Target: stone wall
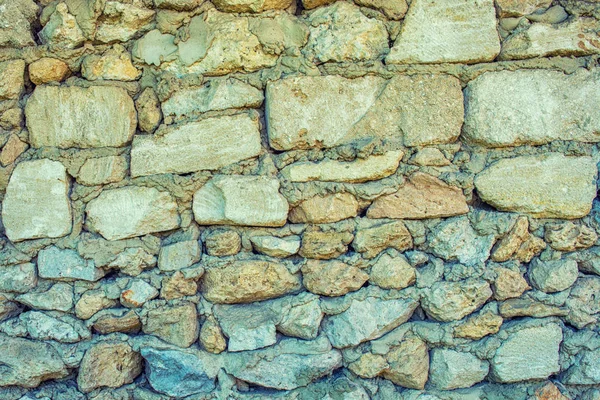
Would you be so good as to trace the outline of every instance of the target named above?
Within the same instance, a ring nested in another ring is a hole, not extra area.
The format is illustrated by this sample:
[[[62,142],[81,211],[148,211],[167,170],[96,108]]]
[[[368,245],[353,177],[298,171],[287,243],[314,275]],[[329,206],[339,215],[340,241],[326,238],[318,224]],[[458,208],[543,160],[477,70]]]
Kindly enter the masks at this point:
[[[600,205],[596,199],[600,135],[600,0],[577,0],[279,0],[0,0],[0,400],[332,399],[397,399],[600,399]]]

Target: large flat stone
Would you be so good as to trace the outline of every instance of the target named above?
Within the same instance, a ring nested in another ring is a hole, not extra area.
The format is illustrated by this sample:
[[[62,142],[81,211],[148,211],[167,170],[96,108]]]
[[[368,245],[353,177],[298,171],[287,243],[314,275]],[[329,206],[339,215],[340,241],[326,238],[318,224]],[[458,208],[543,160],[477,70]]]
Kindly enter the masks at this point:
[[[482,200],[500,210],[525,213],[538,218],[562,218],[571,219],[584,217],[590,212],[593,200],[596,196],[596,184],[597,170],[596,163],[591,157],[568,157],[558,153],[549,153],[544,155],[532,156],[524,156],[501,160],[493,164],[475,177],[475,186]]]
[[[195,220],[201,225],[213,225],[218,224],[256,226],[282,226],[286,223],[289,206],[286,199],[279,192],[279,180],[263,176],[220,175],[215,177],[195,193],[193,199],[193,209]]]
[[[496,147],[543,144],[556,140],[573,140],[585,142],[600,142],[600,117],[595,111],[594,104],[600,101],[600,69],[589,70],[581,69],[570,76],[558,71],[538,70],[528,70],[489,72],[482,75],[469,83],[465,93],[466,104],[464,138],[470,142],[488,147]]]
[[[115,87],[103,86],[94,86],[89,88],[46,86],[38,86],[27,102],[25,109],[27,125],[29,130],[31,145],[35,147],[41,147],[50,146],[63,148],[120,147],[128,143],[133,136],[137,122],[136,112],[133,101],[124,89]]]
[[[153,188],[133,186],[123,187],[124,188],[105,190],[98,197],[89,202],[86,208],[86,224],[91,230],[99,233],[108,240],[115,240],[144,235],[150,233],[165,231],[177,228],[180,222],[180,218],[177,209],[177,204],[170,194]]]
[[[472,63],[490,61],[494,59],[500,51],[500,41],[496,26],[496,13],[493,0],[457,0],[452,2],[431,0],[413,0],[406,15],[402,29],[386,59],[386,63],[395,64],[460,62],[464,63]]]
[[[131,173],[133,177],[164,173],[187,173],[202,170],[215,170],[230,164],[249,158],[257,156],[261,150],[261,141],[257,121],[244,114],[239,115],[211,118],[170,128],[159,136],[155,135],[139,135],[134,138],[131,154]]]
[[[143,327],[143,333],[154,335],[168,343],[185,348],[190,346],[197,341],[199,334],[198,318],[196,305],[190,302],[183,302],[176,305],[163,305],[149,311]]]
[[[432,319],[445,322],[459,320],[473,312],[485,304],[488,299],[493,295],[489,283],[483,280],[469,279],[469,280],[454,282],[436,282],[425,294],[421,302],[422,307]]]
[[[94,261],[82,258],[76,251],[68,249],[61,249],[55,246],[51,246],[43,249],[39,252],[37,261],[39,276],[43,278],[61,280],[73,280],[96,281],[104,276],[105,271],[96,267]]]
[[[70,186],[65,167],[59,162],[46,159],[22,162],[17,165],[10,178],[2,205],[2,219],[8,238],[14,242],[47,237],[54,238],[65,236],[72,230],[71,204],[69,198],[69,192]]]

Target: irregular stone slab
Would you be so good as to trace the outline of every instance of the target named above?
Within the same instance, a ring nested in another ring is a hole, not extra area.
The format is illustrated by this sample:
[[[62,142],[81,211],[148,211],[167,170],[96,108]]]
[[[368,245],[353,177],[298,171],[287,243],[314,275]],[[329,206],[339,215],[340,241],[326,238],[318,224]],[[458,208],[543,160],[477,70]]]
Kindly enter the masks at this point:
[[[406,146],[419,146],[454,142],[459,137],[463,119],[463,97],[460,83],[456,78],[443,75],[417,75],[412,77],[400,75],[388,81],[373,76],[351,79],[331,75],[316,77],[294,77],[268,83],[266,93],[266,118],[270,145],[277,150],[304,149],[313,147],[328,148],[367,138],[389,138],[397,141],[402,138]],[[367,176],[372,173],[364,171]]]
[[[0,152],[0,165],[5,167],[12,163],[23,153],[29,148],[29,145],[25,142],[19,139],[17,135],[13,134],[9,136],[7,141]]]
[[[55,238],[64,236],[71,232],[72,224],[71,207],[69,197],[70,184],[65,167],[59,162],[46,159],[31,161],[25,161],[18,164],[11,175],[2,204],[2,219],[6,232],[7,237],[14,242],[30,239],[45,238],[43,237]]]
[[[491,257],[493,261],[502,262],[509,260],[519,249],[522,244],[530,237],[529,230],[529,224],[527,216],[520,216],[511,229],[497,244],[494,249]]]
[[[384,253],[377,260],[371,268],[369,282],[385,289],[403,289],[415,283],[416,279],[416,269],[410,265],[404,256],[400,255],[396,257],[393,257],[388,254]]]
[[[352,300],[349,308],[342,313],[325,318],[322,329],[334,347],[341,348],[358,345],[360,343],[378,338],[407,321],[412,315],[419,303],[411,299],[404,299],[384,300],[373,297],[369,297],[364,300]]]
[[[131,63],[131,57],[127,50],[122,46],[117,44],[107,50],[101,55],[94,54],[85,56],[82,61],[81,70],[82,76],[86,79],[92,81],[101,79],[102,80],[133,81],[137,80],[143,72],[139,70]]]
[[[180,304],[172,306],[168,305],[161,306],[151,310],[148,312],[146,321],[143,326],[143,333],[154,335],[167,342],[180,347],[190,347],[198,338],[199,330],[197,312],[195,304],[188,302],[184,302]]]
[[[140,354],[134,351],[127,343],[121,342],[101,342],[92,346],[85,354],[82,360],[77,380],[78,387],[80,391],[87,393],[97,388],[103,387],[116,388],[132,382],[138,376],[142,373],[143,367],[142,358]]]
[[[600,70],[595,69],[591,71],[580,69],[570,76],[558,71],[538,70],[528,70],[488,72],[469,82],[465,94],[465,118],[464,137],[467,141],[488,147],[496,147],[545,144],[555,140],[571,140],[587,142],[600,142],[600,117],[593,113],[592,103],[600,100]],[[585,123],[576,123],[572,121],[585,121]]]
[[[541,302],[529,299],[513,298],[514,299],[509,299],[500,303],[498,309],[503,318],[528,317],[542,318],[552,316],[564,316],[568,315],[569,311],[568,309],[549,305]]]
[[[138,113],[138,119],[139,129],[147,133],[153,133],[159,125],[162,118],[162,113],[160,107],[160,102],[156,94],[152,88],[145,88],[135,101],[136,108]]]
[[[558,153],[549,153],[544,155],[532,156],[524,156],[501,160],[493,164],[476,176],[474,182],[478,193],[482,200],[500,210],[525,213],[537,218],[562,218],[571,219],[584,217],[590,212],[593,200],[596,196],[596,185],[597,169],[595,161],[589,157],[567,157]]]
[[[88,203],[86,209],[86,224],[91,230],[99,233],[108,240],[116,240],[145,235],[149,233],[165,231],[179,227],[180,218],[177,209],[177,204],[170,194],[153,188],[134,186],[128,186],[123,188],[104,190],[99,196]]]
[[[530,14],[534,12],[539,9],[547,8],[551,5],[552,1],[550,0],[496,0],[496,4],[498,8],[501,17],[516,17]]]
[[[263,176],[219,175],[212,179],[193,195],[193,211],[196,222],[201,225],[213,225],[218,224],[256,226],[283,226],[286,222],[289,207],[287,201],[279,192],[279,180]]]
[[[498,349],[491,361],[490,377],[497,382],[508,383],[537,379],[545,379],[560,370],[559,361],[559,347],[563,338],[562,329],[556,324],[551,323],[538,327],[526,327],[510,334]]]
[[[130,282],[126,290],[121,293],[120,301],[123,306],[130,308],[136,308],[141,307],[148,301],[157,297],[159,293],[155,287],[140,279],[135,279]]]
[[[71,285],[66,283],[56,283],[49,289],[43,292],[30,292],[19,295],[15,300],[20,303],[37,310],[55,310],[65,312],[70,311],[73,306],[74,300],[73,289]]]
[[[31,146],[36,147],[52,146],[62,148],[122,147],[132,139],[137,123],[136,114],[133,101],[124,89],[116,87],[104,86],[94,86],[87,88],[75,87],[37,86],[27,103],[25,113],[30,136]]]
[[[182,117],[186,116],[189,117],[210,111],[215,111],[233,108],[255,108],[260,107],[264,99],[263,92],[248,84],[236,79],[223,80],[215,79],[207,81],[202,87],[178,90],[169,98],[162,102],[162,111],[165,116]]]
[[[360,61],[381,58],[388,50],[388,35],[385,26],[381,21],[369,18],[362,14],[357,6],[344,2],[337,2],[332,5],[318,9],[309,15],[308,20],[310,35],[304,51],[311,58],[320,63],[329,62]]]
[[[24,78],[25,62],[22,60],[11,60],[0,63],[0,100],[18,100],[23,92],[24,90]]]
[[[297,253],[300,248],[301,241],[299,236],[292,236],[281,238],[270,236],[252,236],[250,240],[255,250],[266,255],[279,258],[284,258]]]
[[[402,221],[393,221],[380,223],[364,229],[358,229],[351,246],[358,252],[362,253],[366,257],[371,259],[387,248],[393,248],[401,252],[413,247],[413,240],[410,233]]]
[[[190,241],[177,242],[161,248],[158,259],[158,266],[161,271],[177,271],[191,266],[200,260],[201,256],[201,248],[198,240],[188,240]]]
[[[355,0],[355,4],[376,9],[384,13],[389,19],[399,20],[403,18],[408,10],[408,6],[405,0],[399,0],[391,2],[386,0]]]
[[[0,322],[14,317],[19,315],[23,311],[23,307],[16,303],[11,301],[4,295],[0,295]]]
[[[67,4],[63,3],[58,3],[49,17],[43,29],[37,34],[42,43],[48,45],[51,50],[59,50],[57,51],[72,49],[79,47],[84,43],[85,37],[74,16],[69,13]]]
[[[210,232],[205,238],[205,248],[207,253],[212,256],[223,256],[234,255],[240,252],[242,246],[240,234],[232,230],[219,230],[221,229]]]
[[[493,269],[497,276],[493,283],[494,297],[497,300],[503,300],[520,297],[525,291],[531,288],[520,272],[500,267]]]
[[[95,36],[95,40],[105,43],[111,43],[116,41],[127,42],[137,34],[147,32],[153,25],[155,11],[133,4],[129,4],[116,1],[106,1],[103,12],[104,17],[99,21]]]
[[[403,27],[386,59],[386,63],[395,64],[459,62],[466,63],[473,63],[491,61],[500,53],[500,41],[496,26],[496,14],[493,0],[462,0],[458,2],[439,2],[432,0],[413,0],[404,21]]]
[[[470,387],[482,381],[487,376],[489,369],[489,363],[479,359],[471,353],[461,352],[450,349],[442,348],[432,349],[429,375],[431,384],[441,390],[450,390]]]
[[[358,213],[359,206],[358,202],[354,196],[348,193],[336,193],[328,195],[313,197],[302,202],[290,211],[288,218],[293,223],[330,223],[339,221],[345,219],[355,217]]]
[[[25,263],[21,264],[9,266],[0,267],[0,292],[26,293],[35,287],[38,281],[35,264],[30,263]]]
[[[76,251],[68,249],[60,249],[54,245],[39,251],[37,261],[39,276],[43,278],[70,281],[77,280],[92,281],[96,281],[100,279],[105,275],[105,271],[96,267],[94,261],[82,258]]]
[[[380,375],[400,386],[421,390],[423,389],[428,379],[429,361],[429,354],[427,346],[425,342],[416,338],[410,338],[403,341],[400,345],[395,347],[386,355],[386,359],[388,366]]]
[[[117,332],[132,334],[137,334],[142,329],[142,325],[140,319],[134,311],[130,311],[120,316],[106,315],[97,319],[93,326],[94,330],[99,333],[104,335]]]
[[[428,174],[417,172],[410,177],[408,182],[395,193],[377,198],[368,209],[367,218],[383,218],[416,219],[447,217],[464,214],[469,211],[465,196],[459,188],[449,186],[442,181]]]
[[[160,297],[166,300],[170,300],[180,298],[186,296],[192,296],[196,295],[198,287],[195,277],[186,278],[183,272],[177,271],[169,277],[164,277],[162,283],[160,294]]]
[[[576,260],[563,259],[543,261],[538,258],[531,262],[529,272],[529,277],[532,285],[538,289],[547,293],[553,293],[565,290],[572,286],[578,278],[579,271]]]
[[[421,305],[430,317],[438,321],[449,322],[447,321],[459,320],[475,311],[482,306],[492,295],[492,291],[489,284],[485,280],[469,279],[464,281],[452,282],[443,281],[434,283],[430,290],[426,291],[421,301]]]
[[[320,338],[313,341],[307,341],[295,339],[283,339],[275,346],[265,349],[248,352],[228,353],[225,362],[225,370],[230,374],[241,380],[261,386],[282,390],[290,390],[307,385],[321,377],[329,374],[336,369],[342,366],[342,357],[339,351],[332,348],[325,338]]]
[[[359,183],[373,180],[377,180],[391,175],[396,171],[404,153],[400,150],[388,152],[382,155],[375,155],[362,159],[357,159],[351,162],[347,162],[332,160],[325,160],[318,162],[300,162],[289,165],[281,170],[281,175],[287,180],[294,182],[325,181]]]
[[[593,351],[585,351],[581,357],[581,359],[574,363],[567,371],[564,378],[564,383],[572,385],[595,385],[600,383],[600,348]]]
[[[177,47],[174,43],[175,36],[161,33],[158,29],[155,29],[150,31],[134,43],[132,50],[132,54],[135,59],[142,61],[147,64],[159,66],[164,60],[172,59],[176,57]]]
[[[89,290],[83,293],[75,305],[75,313],[78,318],[85,320],[89,319],[98,312],[107,308],[114,307],[117,303],[117,301],[113,299],[109,299],[103,289],[97,289],[93,290]]]
[[[171,9],[179,11],[189,11],[201,5],[205,0],[154,0],[154,4],[157,8],[166,9]]]
[[[598,238],[598,234],[591,228],[585,225],[577,225],[569,221],[561,223],[546,225],[544,238],[550,245],[553,249],[568,252],[581,249],[585,249],[594,246]]]
[[[328,296],[340,296],[352,291],[359,290],[369,278],[369,275],[358,268],[336,260],[332,261],[325,261],[309,260],[301,269],[303,277],[303,285],[310,291],[317,294]]]
[[[205,298],[214,303],[223,303],[228,304],[254,302],[282,296],[282,295],[297,291],[301,288],[300,275],[291,273],[283,264],[258,260],[250,260],[246,261],[238,261],[222,267],[208,268],[204,275],[201,287],[201,291]]]
[[[474,340],[478,340],[484,337],[498,332],[503,323],[503,318],[494,312],[485,309],[477,314],[470,317],[464,322],[455,327],[453,333],[455,337],[466,338]]]
[[[308,258],[322,259],[324,260],[336,258],[347,252],[348,248],[347,245],[352,241],[354,237],[351,233],[345,232],[330,232],[308,231],[303,233],[299,255]]]
[[[202,325],[199,336],[199,342],[203,348],[207,351],[211,353],[217,354],[221,353],[227,349],[227,343],[225,338],[218,323],[213,316],[209,316],[206,320]]]
[[[127,176],[128,168],[127,159],[122,156],[108,156],[104,157],[87,159],[79,171],[77,177],[77,181],[82,184],[91,186],[107,184],[121,181]]]
[[[570,311],[566,319],[569,323],[579,329],[583,329],[587,325],[596,323],[600,317],[600,297],[597,295],[600,291],[600,278],[592,276],[585,276],[578,279],[571,289],[569,298],[566,300],[566,305]]]
[[[257,121],[244,114],[233,116],[216,117],[169,128],[159,136],[153,135],[139,135],[134,138],[131,155],[131,173],[133,177],[162,173],[175,173],[179,174],[204,170],[216,170],[230,164],[249,158],[257,156],[261,151],[261,141]]]
[[[0,387],[10,386],[14,385],[29,388],[35,388],[43,381],[55,379],[60,379],[66,377],[69,373],[60,356],[54,348],[46,343],[37,342],[19,338],[13,338],[0,334],[0,346],[3,350],[0,353],[0,362],[3,366],[3,372],[0,376]]]
[[[267,306],[260,306],[261,302],[248,305],[222,305],[218,304],[214,306],[213,311],[225,336],[229,338],[227,348],[231,352],[253,350],[270,346],[276,343],[276,324],[280,318],[276,311]]]
[[[146,347],[141,349],[141,354],[146,362],[146,376],[153,389],[160,393],[177,398],[181,398],[200,393],[208,393],[215,389],[215,380],[207,375],[203,360],[194,354],[173,350],[163,350]]]
[[[35,46],[35,41],[32,33],[31,24],[36,20],[39,10],[39,6],[32,0],[3,0],[0,4],[2,7],[2,18],[5,23],[0,28],[0,47],[11,47],[20,48],[28,46]]]
[[[269,10],[287,9],[292,4],[292,0],[214,0],[214,4],[220,11],[236,13],[258,13]]]
[[[67,315],[57,318],[48,315],[37,311],[31,311],[20,315],[20,321],[26,325],[27,332],[32,339],[41,341],[46,340],[53,340],[64,343],[76,343],[83,340],[87,340],[91,338],[91,334],[88,328],[79,320]]]

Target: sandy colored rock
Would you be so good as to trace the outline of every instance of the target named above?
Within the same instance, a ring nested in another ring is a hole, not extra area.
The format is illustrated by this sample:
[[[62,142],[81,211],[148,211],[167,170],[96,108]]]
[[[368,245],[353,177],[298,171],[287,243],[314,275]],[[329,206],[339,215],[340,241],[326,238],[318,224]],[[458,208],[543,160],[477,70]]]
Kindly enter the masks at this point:
[[[386,1],[388,0],[353,0],[358,5],[373,8],[378,10],[384,13],[389,19],[399,20],[403,18],[408,10],[408,6],[406,0]]]
[[[18,100],[24,90],[24,78],[25,62],[22,60],[12,60],[8,61],[0,62],[0,100]]]
[[[556,385],[551,382],[547,382],[547,383],[535,391],[534,398],[536,400],[569,400],[569,398],[563,395]]]
[[[500,329],[503,323],[503,319],[500,315],[487,311],[483,311],[478,314],[470,317],[463,323],[455,327],[453,333],[455,337],[472,339],[473,340],[478,340],[486,336],[496,334]]]
[[[529,223],[527,217],[523,216],[520,216],[515,223],[509,232],[498,242],[493,250],[491,257],[493,261],[502,262],[509,260],[519,249],[524,242],[529,238]]]
[[[10,47],[21,48],[27,46],[31,46],[35,45],[31,24],[36,20],[39,10],[39,6],[32,0],[1,0],[0,5],[2,8],[2,18],[4,22],[0,28],[0,47]]]
[[[121,316],[111,316],[109,315],[100,317],[94,324],[93,327],[95,331],[101,334],[108,334],[118,332],[136,334],[142,329],[142,325],[140,319],[134,311],[130,311]]]
[[[382,254],[371,268],[369,283],[374,284],[384,289],[403,289],[415,283],[416,279],[416,269],[410,265],[404,256],[393,257],[387,254]]]
[[[352,246],[357,252],[362,253],[366,257],[371,259],[387,248],[393,248],[401,252],[413,247],[413,240],[410,233],[402,221],[394,221],[390,222],[385,222],[376,224],[370,227],[357,230]]]
[[[215,318],[211,316],[206,319],[200,331],[199,340],[203,347],[209,352],[216,354],[218,354],[226,350],[227,346],[226,340]]]
[[[78,48],[84,43],[85,39],[82,31],[73,15],[69,13],[67,5],[61,2],[57,4],[55,10],[51,15],[48,21],[42,30],[38,34],[39,37],[43,44],[49,45],[51,49],[61,50]]]
[[[492,295],[492,291],[489,284],[483,280],[469,279],[468,280],[455,282],[437,282],[433,284],[430,290],[425,293],[421,301],[421,305],[430,317],[438,321],[446,322],[455,320],[459,320],[475,311],[483,305]]]
[[[174,43],[175,36],[161,33],[157,28],[149,32],[140,39],[135,42],[132,51],[133,58],[139,60],[149,65],[154,65],[159,66],[164,60],[173,59],[176,57],[177,47]]]
[[[38,86],[28,100],[25,109],[26,118],[30,136],[31,146],[36,147],[53,146],[62,148],[121,147],[130,141],[133,136],[137,122],[133,101],[124,89],[115,87],[103,86],[93,86],[89,88],[73,87]]]
[[[143,326],[143,333],[154,335],[169,343],[181,347],[190,347],[198,338],[199,330],[197,313],[195,304],[188,302],[173,306],[166,305],[153,309],[148,312],[147,319]]]
[[[306,258],[325,259],[331,259],[336,258],[345,253],[348,249],[347,245],[352,241],[354,237],[352,234],[344,232],[328,232],[311,231],[303,233],[299,255]]]
[[[411,176],[406,184],[395,193],[377,198],[368,209],[367,214],[368,218],[384,218],[417,219],[447,217],[464,214],[469,211],[465,196],[459,188],[453,187],[434,177],[425,173],[417,172]]]
[[[5,145],[2,148],[0,152],[0,165],[5,167],[10,164],[11,164],[24,152],[30,147],[26,142],[21,141],[18,136],[13,134],[9,136],[9,138]]]
[[[568,309],[545,304],[541,302],[525,298],[514,298],[501,302],[499,305],[499,313],[505,318],[529,317],[542,318],[553,316],[564,317],[568,315],[569,311]]]
[[[550,0],[495,0],[497,6],[499,10],[500,16],[505,17],[514,17],[531,14],[537,10],[547,8],[551,5],[552,1]]]
[[[238,261],[222,267],[208,268],[203,276],[200,292],[208,300],[214,303],[232,304],[237,303],[246,303],[274,298],[300,290],[301,286],[299,274],[292,274],[283,264],[267,261],[254,260],[250,261]]]
[[[500,53],[500,44],[499,37],[496,27],[496,14],[493,0],[462,0],[452,3],[429,0],[413,0],[406,15],[402,29],[386,59],[386,63],[395,64],[461,62],[462,63],[473,63],[491,61]]]
[[[296,254],[300,250],[301,238],[298,236],[290,236],[282,238],[271,236],[252,236],[250,240],[255,251],[274,257],[283,258]]]
[[[22,162],[17,165],[10,178],[2,204],[2,219],[6,232],[7,237],[14,242],[30,239],[45,238],[43,237],[55,238],[64,236],[71,232],[72,225],[71,206],[69,198],[70,183],[65,168],[60,162],[45,159]]]
[[[585,249],[594,245],[598,239],[598,235],[594,230],[583,224],[579,225],[574,224],[573,222],[568,221],[566,222],[546,225],[545,234],[545,239],[553,249],[560,251],[574,251],[580,249]]]
[[[232,230],[215,230],[208,234],[205,239],[205,247],[208,254],[212,256],[229,256],[239,253],[242,247],[242,243],[240,235],[236,232]]]
[[[515,257],[518,261],[526,263],[530,262],[533,258],[541,253],[547,246],[544,240],[530,234],[529,238],[524,241],[516,252]]]
[[[119,301],[124,307],[131,308],[138,308],[143,306],[147,302],[157,297],[159,293],[155,287],[148,283],[140,279],[135,279],[130,282],[125,290],[121,294]]]
[[[84,58],[81,65],[82,76],[90,81],[99,80],[133,81],[137,79],[141,76],[142,72],[133,66],[130,55],[124,47],[120,45],[116,45],[107,50],[101,55],[89,55]]]
[[[203,170],[217,170],[223,167],[258,155],[261,151],[261,141],[257,121],[245,114],[240,114],[235,116],[227,116],[211,118],[176,126],[162,131],[160,135],[136,135],[133,141],[131,156],[131,173],[133,177],[167,173],[181,174]]]
[[[316,294],[328,296],[340,296],[352,291],[360,289],[370,276],[358,268],[339,261],[324,261],[310,260],[301,268],[303,279],[303,285],[310,291]]]
[[[509,298],[514,298],[519,297],[527,290],[531,288],[523,276],[519,272],[500,267],[495,269],[497,276],[492,286],[494,293],[494,298],[497,300],[505,300]]]
[[[156,7],[160,8],[177,10],[178,11],[185,11],[192,10],[197,7],[201,5],[205,0],[153,0]]]
[[[124,42],[128,41],[137,35],[150,29],[155,15],[155,11],[139,6],[142,4],[131,4],[107,0],[103,10],[103,17],[96,30],[95,39],[103,43],[112,43],[118,41]]]
[[[106,295],[103,290],[99,289],[94,290],[89,290],[83,293],[75,305],[75,314],[80,319],[86,320],[90,318],[98,312],[104,309],[112,307],[116,305],[117,301],[113,299],[109,299]]]
[[[374,378],[380,374],[384,370],[389,366],[384,356],[379,354],[365,353],[356,361],[348,365],[348,369],[357,375],[364,378]]]
[[[451,163],[438,148],[432,147],[424,147],[426,148],[419,149],[417,153],[411,157],[410,162],[412,164],[423,166],[447,166],[451,164]]]
[[[562,218],[571,219],[585,217],[591,210],[592,201],[596,195],[595,180],[597,176],[596,163],[589,157],[567,157],[558,153],[548,153],[543,155],[533,156],[522,156],[509,159],[503,159],[493,164],[475,177],[475,186],[482,200],[500,210],[526,213],[537,218]]]
[[[302,0],[302,5],[303,5],[305,9],[312,9],[321,6],[330,4],[334,2],[334,0]]]
[[[404,341],[389,352],[386,357],[389,367],[383,371],[382,376],[396,384],[408,388],[423,390],[429,374],[429,353],[426,343],[419,339],[415,338],[411,338]]]
[[[214,0],[213,3],[220,11],[235,13],[258,13],[270,10],[286,9],[292,4],[292,0]]]
[[[177,271],[172,276],[163,278],[160,294],[161,298],[166,300],[170,300],[187,296],[191,296],[195,295],[198,289],[198,286],[194,279],[186,279],[181,271]]]
[[[358,212],[359,205],[356,199],[352,194],[346,193],[337,193],[323,196],[315,196],[302,202],[290,211],[288,218],[293,223],[327,223],[336,222],[345,219],[355,217]]]
[[[77,181],[82,184],[90,186],[107,184],[121,181],[127,176],[128,168],[127,159],[123,156],[108,156],[104,157],[87,159],[80,169],[77,175]]]
[[[159,125],[162,118],[160,103],[157,96],[152,88],[146,88],[135,101],[135,104],[138,116],[139,129],[147,133],[153,133]]]

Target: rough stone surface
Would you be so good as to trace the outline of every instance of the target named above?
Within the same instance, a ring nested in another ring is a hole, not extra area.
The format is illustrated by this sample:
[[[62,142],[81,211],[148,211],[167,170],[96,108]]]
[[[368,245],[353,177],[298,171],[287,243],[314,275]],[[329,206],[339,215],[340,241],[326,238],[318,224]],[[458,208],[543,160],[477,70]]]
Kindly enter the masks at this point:
[[[504,17],[515,17],[530,14],[534,12],[539,9],[547,8],[551,5],[552,1],[550,0],[495,0],[501,16]]]
[[[0,47],[13,47],[20,48],[26,46],[30,46],[36,44],[32,34],[31,23],[35,20],[39,10],[38,5],[32,0],[3,0],[0,4],[2,7],[2,18],[4,22],[0,28]]]
[[[404,251],[413,247],[413,240],[410,233],[402,221],[394,221],[390,222],[384,222],[364,229],[358,230],[351,246],[357,251],[364,254],[365,257],[370,258],[374,257],[387,248],[393,248],[399,251]]]
[[[148,301],[157,297],[159,293],[157,289],[143,280],[137,279],[131,281],[126,290],[121,293],[120,301],[123,306],[130,308],[136,308],[141,307]]]
[[[405,387],[419,390],[423,390],[428,379],[428,372],[430,362],[427,345],[424,341],[416,338],[410,338],[394,348],[386,355],[387,362],[390,367],[383,371],[382,376],[396,384]]]
[[[69,75],[71,71],[66,63],[58,59],[52,58],[42,58],[28,65],[29,79],[36,85],[40,85],[51,82],[61,82]]]
[[[10,61],[7,61],[0,63],[0,100],[14,100],[20,97],[24,90],[24,75],[25,63],[21,60],[14,60]]]
[[[205,243],[206,252],[212,256],[227,256],[234,255],[240,252],[242,245],[240,235],[236,232],[232,230],[215,230],[206,236]]]
[[[592,229],[584,225],[575,225],[572,221],[562,223],[546,225],[544,238],[549,244],[555,250],[568,252],[591,247],[595,244],[598,239],[597,233]]]
[[[28,144],[20,140],[17,135],[11,135],[6,143],[2,148],[0,152],[0,165],[5,166],[11,164],[24,152],[29,148]]]
[[[488,373],[489,369],[489,365],[486,361],[482,361],[472,354],[443,348],[438,348],[431,351],[430,369],[430,373],[429,377],[432,385],[443,390],[450,390],[469,387],[482,381]]]
[[[359,205],[356,199],[353,195],[346,193],[337,193],[330,195],[313,197],[302,202],[290,211],[288,218],[292,223],[327,223],[336,222],[345,219],[355,217],[358,212]]]
[[[96,267],[93,261],[82,258],[76,251],[68,249],[60,249],[54,246],[41,250],[38,254],[38,258],[37,263],[39,275],[41,278],[72,281],[73,280],[96,281],[102,278],[105,273],[102,269]]]
[[[281,238],[270,236],[252,236],[250,240],[255,250],[263,254],[274,257],[279,257],[284,258],[295,254],[300,250],[301,239],[297,236],[292,236]]]
[[[248,12],[255,13],[277,9],[283,9],[287,8],[292,4],[292,0],[215,0],[214,3],[218,10],[225,12],[240,13]]]
[[[482,310],[479,314],[469,317],[466,321],[455,328],[453,333],[455,337],[468,338],[473,340],[477,340],[489,335],[496,334],[500,329],[503,323],[503,318],[500,316],[492,312]]]
[[[126,158],[122,156],[108,156],[106,157],[92,158],[87,160],[80,169],[77,176],[77,181],[82,184],[92,186],[118,182],[122,180],[126,177],[128,170],[128,166]]]
[[[197,313],[195,305],[191,303],[182,303],[181,305],[173,306],[161,306],[148,312],[147,319],[143,326],[144,333],[154,335],[169,343],[173,344],[180,347],[190,347],[198,338],[199,330]]]
[[[547,293],[552,293],[561,291],[566,289],[573,285],[577,279],[579,271],[577,266],[577,262],[573,260],[558,260],[542,261],[536,258],[530,265],[529,277],[531,282],[534,287]]]
[[[38,278],[35,265],[31,263],[20,264],[2,267],[0,269],[0,291],[4,292],[25,293],[36,287],[38,282]]]
[[[430,317],[436,320],[446,322],[455,320],[459,320],[481,307],[492,295],[492,290],[487,282],[475,279],[462,282],[438,282],[433,285],[430,291],[426,293],[420,304]]]
[[[497,268],[495,271],[497,276],[493,284],[494,297],[498,300],[506,300],[506,299],[519,297],[527,290],[531,288],[521,273],[505,268]]]
[[[183,269],[191,266],[200,260],[201,256],[201,248],[199,242],[196,240],[191,240],[180,242],[161,247],[158,259],[158,266],[161,271],[174,271]]]
[[[328,296],[338,296],[343,295],[351,291],[355,291],[361,288],[364,283],[369,279],[369,275],[362,271],[358,268],[339,261],[324,261],[310,260],[301,268],[303,279],[303,285],[310,291],[317,294]]]
[[[385,253],[380,256],[372,267],[369,278],[369,282],[378,286],[384,289],[403,289],[415,283],[416,279],[416,269],[410,265],[404,256],[393,257]]]
[[[136,68],[132,64],[130,55],[122,45],[116,45],[103,53],[101,56],[95,55],[86,56],[83,60],[82,65],[82,73],[83,77],[91,81],[100,79],[105,80],[134,81],[141,76],[142,72]]]

